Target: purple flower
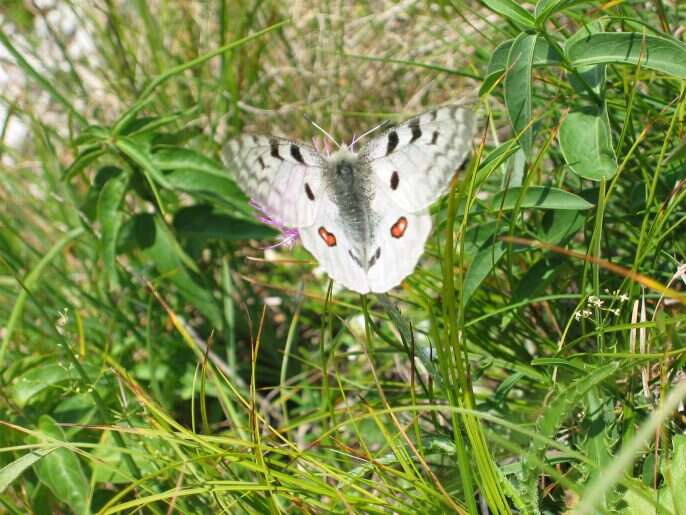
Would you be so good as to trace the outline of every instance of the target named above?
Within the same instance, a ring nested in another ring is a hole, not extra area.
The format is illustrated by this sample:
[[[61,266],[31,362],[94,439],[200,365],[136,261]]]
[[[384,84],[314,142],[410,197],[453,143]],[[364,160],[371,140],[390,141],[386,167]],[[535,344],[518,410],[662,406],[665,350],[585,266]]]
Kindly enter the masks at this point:
[[[250,205],[258,211],[256,218],[263,223],[274,227],[281,232],[282,239],[275,244],[264,248],[266,249],[272,249],[280,246],[284,246],[289,249],[292,249],[300,237],[298,229],[288,227],[280,220],[267,212],[265,208],[261,206],[258,202],[253,199],[250,200]]]

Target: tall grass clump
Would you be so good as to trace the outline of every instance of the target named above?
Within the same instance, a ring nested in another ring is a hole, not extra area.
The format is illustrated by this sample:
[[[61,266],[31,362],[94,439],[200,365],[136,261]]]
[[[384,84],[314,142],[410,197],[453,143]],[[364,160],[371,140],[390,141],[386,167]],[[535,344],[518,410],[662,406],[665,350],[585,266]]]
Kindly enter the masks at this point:
[[[686,279],[686,100],[686,10],[676,2],[584,2],[563,0],[455,2],[183,2],[178,0],[85,2],[8,0],[0,8],[0,509],[9,513],[577,513],[683,513],[686,505],[684,290]],[[446,197],[432,207],[434,229],[418,269],[395,291],[362,297],[330,283],[302,247],[263,250],[279,235],[256,220],[252,208],[218,158],[222,142],[246,130],[306,140],[315,135],[303,113],[344,141],[368,127],[466,97],[479,97],[480,126],[471,157]]]

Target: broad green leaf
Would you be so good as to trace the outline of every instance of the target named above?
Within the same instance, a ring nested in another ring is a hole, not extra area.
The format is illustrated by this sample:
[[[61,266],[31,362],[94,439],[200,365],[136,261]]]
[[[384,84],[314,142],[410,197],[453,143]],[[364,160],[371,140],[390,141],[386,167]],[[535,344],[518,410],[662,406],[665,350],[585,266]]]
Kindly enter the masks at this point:
[[[140,146],[137,142],[126,137],[119,137],[116,142],[117,148],[139,166],[140,166],[144,173],[165,188],[169,188],[169,184],[161,170],[156,167],[147,149]]]
[[[522,191],[522,187],[511,188],[504,192],[500,192],[493,197],[490,202],[490,206],[492,210],[505,210],[514,209],[518,203],[520,208],[554,209],[563,210],[585,210],[594,206],[581,197],[573,193],[555,188],[545,186],[530,186],[524,193],[521,199]]]
[[[126,111],[123,114],[113,127],[112,132],[113,135],[125,134],[129,128],[135,124],[137,120],[135,117],[139,112],[154,100],[153,96],[141,99],[137,102]]]
[[[227,175],[223,177],[212,174],[206,174],[198,172],[194,170],[177,170],[168,174],[166,178],[172,189],[181,190],[189,192],[204,192],[211,193],[229,201],[232,199],[238,201],[242,204],[247,204],[247,198],[231,178]],[[248,212],[254,211],[253,208],[248,209],[244,207],[243,211]]]
[[[534,10],[535,23],[540,26],[554,13],[562,10],[569,6],[579,3],[583,3],[578,0],[539,0]]]
[[[264,224],[236,218],[226,214],[213,213],[212,207],[207,205],[197,205],[180,209],[176,214],[174,220],[174,228],[180,235],[205,239],[217,239],[230,241],[250,239],[263,239],[275,236],[275,231]]]
[[[484,0],[483,2],[487,7],[518,25],[522,27],[531,29],[535,27],[534,19],[530,12],[523,8],[518,3],[511,0]]]
[[[74,381],[80,381],[80,376],[75,368],[71,365],[67,363],[57,362],[50,362],[29,369],[14,379],[11,389],[8,389],[18,406],[23,407],[27,405],[32,398],[44,391],[53,388],[63,391],[65,384]],[[98,369],[88,363],[83,363],[82,365],[90,377],[96,377]]]
[[[567,387],[552,399],[537,422],[540,431],[543,436],[551,438],[570,414],[572,409],[581,401],[591,389],[595,388],[616,373],[619,366],[617,362],[611,362],[588,373],[584,376],[569,382]],[[540,441],[534,444],[542,449],[543,445]]]
[[[68,180],[70,179],[83,170],[96,160],[107,152],[107,151],[98,144],[87,147],[79,153],[72,163],[63,171],[63,180]]]
[[[575,73],[568,74],[569,81],[575,91],[581,95],[589,96],[589,92],[595,95],[591,100],[592,105],[598,105],[598,99],[604,100],[604,92],[606,80],[606,64],[596,64],[585,66],[575,66]],[[579,31],[570,37],[565,44],[568,47],[572,46],[578,41],[592,34],[602,33],[606,24],[601,21],[595,20],[586,24],[583,30]]]
[[[474,258],[465,275],[463,285],[463,295],[465,304],[470,297],[499,261],[505,253],[506,249],[502,242],[498,242],[493,245],[481,250]]]
[[[155,238],[155,224],[153,216],[148,213],[139,213],[134,215],[126,221],[120,229],[119,236],[117,243],[117,253],[128,253],[136,249],[142,250],[150,247],[154,244]]]
[[[48,486],[58,500],[66,504],[77,514],[90,514],[90,490],[88,481],[78,458],[74,452],[65,447],[60,447],[45,456],[33,465],[34,471],[41,481]],[[41,415],[38,422],[38,430],[43,434],[53,440],[66,441],[65,435],[59,425],[48,415]]]
[[[465,256],[468,258],[475,255],[487,244],[491,244],[494,240],[496,234],[496,230],[502,225],[495,221],[477,224],[469,228],[465,233],[463,238],[464,252]]]
[[[202,127],[195,125],[191,125],[174,132],[156,133],[152,141],[152,145],[155,149],[161,146],[179,146],[184,144],[193,138],[198,136],[203,133]]]
[[[221,329],[222,325],[221,313],[217,304],[210,291],[199,284],[191,274],[186,265],[194,266],[191,258],[187,256],[160,218],[156,215],[153,219],[154,223],[154,243],[143,251],[144,255],[154,263],[160,275],[174,284],[182,295],[203,314],[208,318],[214,328]]]
[[[617,160],[612,144],[609,123],[606,111],[595,108],[589,108],[582,111],[575,111],[568,114],[561,126],[559,137],[561,151],[567,164],[573,172],[581,177],[597,181],[603,178],[609,179],[614,176],[617,170]]]
[[[518,282],[512,293],[512,298],[517,302],[534,297],[544,292],[545,290],[562,269],[560,266],[560,259],[555,256],[551,257],[546,255],[529,268],[522,278]]]
[[[532,117],[532,69],[534,52],[537,36],[521,33],[514,41],[508,54],[507,65],[507,71],[504,82],[505,90],[505,101],[514,132],[518,137],[522,148],[527,156],[530,154],[533,142],[533,130],[530,124]]]
[[[508,67],[508,56],[514,40],[509,40],[500,44],[495,50],[489,62],[486,75],[480,88],[479,95],[482,96],[490,91],[494,84],[504,74]],[[535,45],[532,66],[538,67],[561,64],[562,58],[555,48],[542,38],[537,38]]]
[[[538,232],[540,240],[553,244],[558,244],[563,241],[567,240],[575,235],[583,228],[586,217],[584,213],[578,210],[551,210],[546,212],[543,218],[541,226]]]
[[[672,514],[676,515],[681,512],[674,512],[674,503],[670,491],[664,488],[657,490],[632,481],[631,488],[624,493],[622,499],[626,505],[622,509],[622,515],[659,515]],[[685,490],[682,485],[681,491]],[[682,505],[676,504],[676,506],[684,506]]]
[[[23,455],[19,458],[0,469],[0,494],[2,494],[9,485],[13,482],[28,468],[48,454],[54,451],[58,447],[47,447],[35,449]]]
[[[190,149],[175,147],[163,147],[150,155],[152,163],[160,170],[188,170],[225,177],[229,176],[226,169],[219,163],[201,154]]]
[[[111,431],[104,431],[100,440],[94,451],[93,470],[93,480],[98,483],[104,482],[111,483],[130,483],[132,479],[130,471],[122,459],[122,448],[113,440]],[[153,438],[145,439],[145,441],[136,438],[132,438],[124,433],[123,437],[126,443],[126,452],[130,452],[132,458],[143,475],[154,473],[157,461],[149,459],[149,452],[151,448],[158,446],[160,440]]]
[[[565,55],[573,67],[603,63],[634,64],[640,63],[642,68],[654,70],[682,79],[686,79],[686,45],[672,38],[631,32],[603,32],[590,34],[575,39],[565,47]]]
[[[121,173],[106,182],[100,193],[97,208],[97,216],[101,230],[100,251],[103,261],[103,269],[107,281],[112,289],[117,286],[116,257],[116,247],[118,235],[122,224],[124,215],[119,208],[125,196],[128,186],[128,174]]]

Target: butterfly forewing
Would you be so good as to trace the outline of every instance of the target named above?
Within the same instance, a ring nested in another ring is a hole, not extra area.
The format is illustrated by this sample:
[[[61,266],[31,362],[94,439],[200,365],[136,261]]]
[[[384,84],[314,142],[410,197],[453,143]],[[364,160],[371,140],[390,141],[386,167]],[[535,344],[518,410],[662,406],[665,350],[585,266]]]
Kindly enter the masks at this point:
[[[474,113],[470,108],[458,106],[447,106],[421,114],[385,131],[370,141],[359,154],[368,160],[375,173],[378,188],[388,192],[392,202],[410,212],[417,212],[427,208],[447,190],[452,176],[465,159],[471,147],[471,142],[474,131]]]
[[[321,169],[323,159],[315,150],[303,145],[284,139],[272,137],[245,135],[237,139],[229,141],[223,148],[222,157],[225,164],[233,171],[237,184],[272,217],[287,226],[298,228],[312,225],[315,220],[319,198],[322,193],[322,184]]]

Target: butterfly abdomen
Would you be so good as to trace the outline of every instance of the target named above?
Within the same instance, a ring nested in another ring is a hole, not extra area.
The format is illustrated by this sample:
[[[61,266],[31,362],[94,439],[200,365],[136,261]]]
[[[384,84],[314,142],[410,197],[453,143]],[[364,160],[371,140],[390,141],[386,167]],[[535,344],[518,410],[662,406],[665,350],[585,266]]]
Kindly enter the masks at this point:
[[[375,249],[369,249],[374,238],[373,229],[378,221],[378,217],[371,207],[374,194],[372,179],[372,171],[366,162],[350,151],[343,149],[330,157],[326,171],[326,179],[329,192],[334,203],[337,207],[341,225],[345,229],[346,236],[353,246],[348,253],[353,263],[367,270]]]

